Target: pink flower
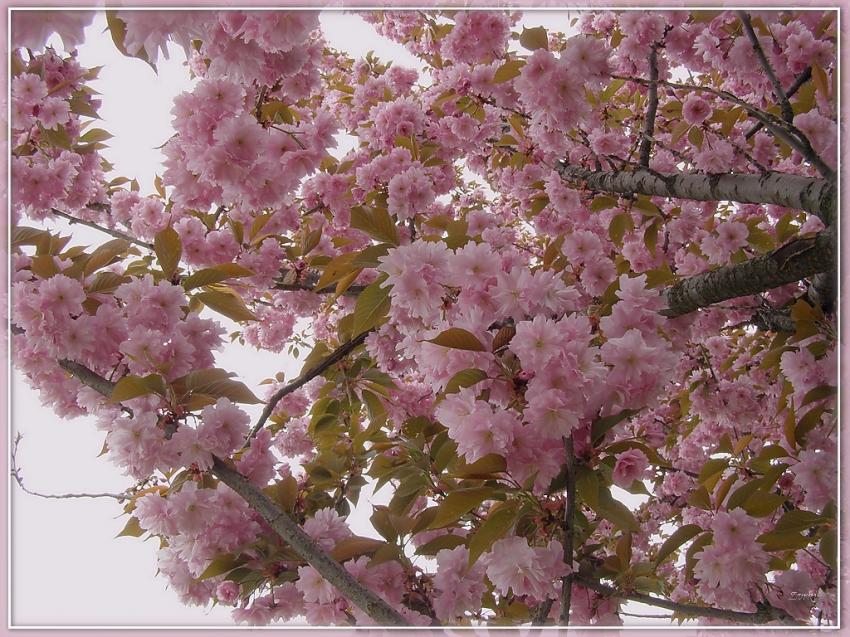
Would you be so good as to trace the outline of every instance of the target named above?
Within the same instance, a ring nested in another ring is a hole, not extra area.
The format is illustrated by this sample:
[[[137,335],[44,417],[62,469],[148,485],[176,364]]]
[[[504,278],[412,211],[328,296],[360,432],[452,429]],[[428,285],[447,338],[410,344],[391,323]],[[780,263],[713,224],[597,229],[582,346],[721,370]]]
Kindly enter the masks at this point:
[[[625,489],[629,488],[635,480],[639,480],[643,475],[649,463],[645,455],[639,449],[631,449],[616,455],[616,461],[612,476],[613,482],[618,486]]]
[[[510,348],[518,357],[524,369],[528,371],[538,370],[559,356],[563,342],[557,325],[554,321],[538,314],[532,321],[521,321],[516,326],[516,333],[510,343]]]
[[[70,106],[68,102],[62,99],[56,98],[48,98],[40,105],[38,113],[38,118],[42,125],[47,129],[51,129],[66,123],[70,116]]]
[[[558,541],[552,541],[545,547],[531,547],[525,538],[514,536],[497,541],[486,558],[487,566],[486,573],[493,585],[503,595],[507,595],[510,590],[516,595],[528,595],[539,601],[549,598],[554,598],[559,594],[560,586],[559,578],[569,573],[570,569],[563,561],[563,548]]]
[[[682,110],[682,115],[685,121],[692,125],[699,125],[709,117],[712,113],[712,107],[696,93],[692,93],[684,99]]]
[[[437,591],[433,603],[437,617],[443,621],[451,622],[464,615],[465,611],[480,608],[482,595],[487,591],[484,581],[485,566],[481,560],[476,561],[472,567],[468,567],[469,550],[464,546],[459,546],[453,549],[443,549],[436,554],[437,570],[433,582]]]
[[[302,593],[303,597],[306,602],[314,602],[322,604],[330,604],[337,596],[336,589],[326,580],[312,566],[302,566],[298,568],[298,574],[299,578],[295,583],[297,590]]]
[[[78,315],[82,312],[82,304],[86,297],[82,285],[77,281],[62,274],[57,274],[42,282],[39,288],[39,307],[44,312],[48,312],[57,317],[62,317]]]
[[[233,581],[229,580],[222,582],[217,586],[215,594],[219,602],[230,605],[237,601],[239,594],[239,585]]]

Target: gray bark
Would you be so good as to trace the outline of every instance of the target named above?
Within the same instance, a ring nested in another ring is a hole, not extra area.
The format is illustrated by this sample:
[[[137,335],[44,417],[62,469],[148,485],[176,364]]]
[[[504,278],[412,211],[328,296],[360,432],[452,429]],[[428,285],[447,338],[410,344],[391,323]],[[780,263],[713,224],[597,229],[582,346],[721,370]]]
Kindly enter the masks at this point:
[[[830,228],[815,236],[797,239],[768,254],[738,264],[726,266],[681,280],[664,291],[667,308],[661,313],[669,317],[676,317],[725,300],[755,294],[825,272],[829,272],[835,268],[837,254],[834,229]]]
[[[667,609],[686,616],[711,618],[749,624],[765,624],[771,622],[778,621],[786,625],[801,625],[783,610],[766,604],[757,604],[758,611],[754,612],[745,612],[722,609],[675,602],[639,592],[625,592],[598,582],[584,578],[579,578],[580,584],[605,596],[640,602],[649,605]]]
[[[581,184],[589,190],[621,194],[641,194],[704,201],[729,201],[741,203],[773,204],[801,210],[819,216],[826,226],[834,220],[837,203],[836,184],[831,180],[771,172],[760,175],[738,174],[662,173],[642,168],[631,171],[600,172],[559,163],[556,169],[564,180],[574,184]]]
[[[360,609],[380,625],[391,626],[405,626],[409,623],[392,607],[357,581],[341,564],[332,558],[320,547],[284,512],[275,505],[272,500],[240,473],[215,456],[211,473],[241,496],[274,530],[295,552]],[[115,384],[80,364],[64,360],[59,363],[64,369],[103,395],[110,398]]]
[[[364,587],[338,562],[333,559],[322,549],[284,512],[273,503],[271,499],[249,482],[247,478],[227,465],[220,458],[215,458],[212,473],[242,497],[287,543],[297,554],[314,568],[330,583],[342,592],[348,599],[380,625],[391,626],[404,626],[408,623],[400,614],[374,593]]]

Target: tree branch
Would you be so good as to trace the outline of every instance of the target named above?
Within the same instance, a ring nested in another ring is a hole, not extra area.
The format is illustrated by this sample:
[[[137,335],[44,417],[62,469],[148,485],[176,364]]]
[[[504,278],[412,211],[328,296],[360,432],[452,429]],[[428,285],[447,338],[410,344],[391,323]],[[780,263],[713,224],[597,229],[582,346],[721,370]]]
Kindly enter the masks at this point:
[[[247,446],[250,441],[262,428],[279,402],[286,396],[306,384],[343,359],[361,344],[372,330],[364,332],[337,348],[320,363],[303,374],[298,378],[280,389],[270,398],[258,421],[247,436],[245,446]]]
[[[667,288],[663,293],[668,307],[661,313],[669,317],[676,317],[719,302],[738,297],[752,295],[834,269],[837,255],[834,229],[830,228],[815,236],[796,239],[769,253],[738,264],[725,266],[684,279]]]
[[[583,586],[606,596],[639,602],[649,605],[667,609],[687,616],[712,618],[750,624],[763,624],[773,621],[780,621],[784,624],[791,625],[798,625],[799,623],[782,610],[766,604],[758,604],[759,610],[755,612],[743,612],[679,603],[638,592],[624,592],[598,582],[580,576],[578,581]]]
[[[340,563],[334,560],[320,547],[284,512],[275,505],[272,500],[240,473],[214,455],[212,474],[242,497],[266,521],[295,552],[352,602],[380,625],[407,626],[406,620],[394,609],[371,591],[362,586]],[[68,370],[83,382],[100,379],[90,385],[105,396],[110,396],[115,384],[83,366],[76,363]],[[357,338],[365,337],[366,333]]]
[[[790,98],[799,90],[801,86],[811,79],[812,75],[812,71],[811,67],[806,67],[802,73],[798,76],[796,78],[794,82],[789,88],[786,95]],[[763,128],[763,124],[759,122],[752,127],[745,135],[745,139],[749,139],[753,136],[760,130]]]
[[[814,150],[805,134],[792,124],[756,107],[728,92],[711,87],[657,80],[656,84],[675,89],[705,92],[741,107],[752,117],[760,122],[778,139],[782,140],[791,148],[797,152],[826,178],[832,180],[836,175],[835,170],[826,164]],[[642,78],[612,74],[611,79],[619,79],[644,85],[648,85],[649,81]]]
[[[772,67],[765,54],[763,49],[753,28],[749,14],[745,11],[738,11],[736,12],[741,22],[745,32],[764,71],[773,86],[773,92],[780,107],[784,121],[793,124],[794,115],[793,110],[787,96]]]
[[[564,539],[564,561],[570,569],[569,573],[561,578],[561,605],[559,625],[568,626],[570,621],[571,595],[573,579],[574,526],[576,501],[576,482],[575,459],[572,434],[564,437],[565,462],[566,474],[565,512],[562,526]]]
[[[566,182],[582,185],[589,190],[620,194],[641,194],[704,201],[728,201],[744,203],[774,204],[804,211],[819,216],[827,226],[835,218],[837,203],[837,192],[835,182],[825,179],[804,177],[783,173],[771,172],[758,175],[746,174],[661,173],[640,167],[632,171],[594,171],[560,162],[555,168]]]
[[[400,614],[374,593],[364,587],[338,562],[333,559],[306,534],[297,523],[275,505],[272,500],[253,485],[247,478],[215,456],[211,473],[241,496],[287,543],[301,558],[305,560],[354,604],[381,626],[404,626],[408,624]]]
[[[125,233],[104,227],[96,223],[75,217],[69,214],[51,207],[51,212],[55,215],[67,220],[72,224],[80,224],[117,238],[121,239],[146,249],[153,250],[154,248],[153,244],[141,241]]]
[[[658,65],[657,56],[658,46],[655,44],[651,47],[649,59],[649,68],[648,101],[644,126],[643,136],[640,144],[639,157],[639,163],[645,167],[649,167],[649,163],[658,104],[657,86],[658,74]]]
[[[131,498],[131,489],[119,494],[111,493],[77,493],[55,494],[44,494],[29,490],[24,484],[20,469],[17,465],[17,451],[24,434],[18,433],[15,438],[10,456],[10,474],[15,480],[22,491],[28,494],[42,498],[49,499],[108,498],[117,499],[120,503]]]

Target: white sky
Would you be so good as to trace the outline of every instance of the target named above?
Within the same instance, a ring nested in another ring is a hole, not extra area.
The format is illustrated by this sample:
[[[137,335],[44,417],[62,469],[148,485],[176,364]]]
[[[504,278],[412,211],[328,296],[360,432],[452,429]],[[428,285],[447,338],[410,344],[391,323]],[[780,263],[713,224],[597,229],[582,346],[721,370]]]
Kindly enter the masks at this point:
[[[161,578],[155,576],[157,542],[115,537],[126,521],[120,506],[112,499],[43,500],[12,488],[11,626],[232,626],[229,608],[200,609],[183,606]],[[116,166],[116,174],[138,179],[143,194],[153,193],[153,181],[162,157],[157,147],[171,136],[170,113],[174,96],[190,87],[182,50],[174,49],[170,60],[160,60],[156,75],[146,63],[119,55],[105,30],[105,19],[100,13],[86,33],[86,42],[78,51],[83,67],[104,66],[93,87],[102,93],[101,121],[95,125],[114,133],[104,156]],[[104,437],[86,417],[69,421],[57,419],[15,371],[12,378],[12,413],[11,434],[24,433],[17,460],[28,489],[44,493],[91,492],[120,492],[132,483],[104,458],[97,459]],[[405,66],[418,66],[416,59],[402,47],[378,36],[372,27],[357,17],[338,11],[323,11],[320,19],[329,44],[358,58],[371,49],[381,58]],[[282,370],[292,379],[301,366],[284,355],[231,346],[218,356],[217,365],[234,372],[259,395],[259,382]],[[522,24],[568,31],[570,17],[566,11],[527,12]],[[371,536],[367,518],[372,513],[366,488],[352,518],[355,533]],[[74,225],[74,244],[95,244],[104,238],[96,231]],[[646,612],[645,606],[629,604],[629,612]],[[386,501],[382,492],[373,502]]]

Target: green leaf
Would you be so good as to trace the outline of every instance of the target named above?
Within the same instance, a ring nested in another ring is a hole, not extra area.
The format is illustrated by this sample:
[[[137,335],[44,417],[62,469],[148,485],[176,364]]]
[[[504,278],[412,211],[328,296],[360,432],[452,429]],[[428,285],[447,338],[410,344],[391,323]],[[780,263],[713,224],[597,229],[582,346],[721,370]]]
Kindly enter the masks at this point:
[[[519,501],[511,500],[500,506],[491,509],[487,518],[469,539],[469,556],[468,565],[471,567],[481,555],[489,550],[493,543],[505,536],[513,525],[517,518]]]
[[[493,84],[500,84],[511,80],[520,75],[522,69],[526,63],[524,60],[516,59],[512,59],[507,61],[495,71],[493,79]]]
[[[359,268],[353,264],[358,253],[345,253],[335,257],[324,266],[321,277],[315,286],[315,290],[321,290],[341,280],[352,272]]]
[[[217,558],[211,561],[207,567],[198,578],[199,581],[214,577],[228,573],[237,567],[245,563],[245,560],[229,556]]]
[[[115,239],[103,244],[94,251],[85,263],[84,274],[87,276],[99,269],[113,262],[113,260],[125,253],[129,247],[129,243],[125,240],[121,239]]]
[[[354,536],[343,539],[337,542],[331,553],[332,557],[339,562],[341,562],[358,557],[362,555],[370,555],[386,544],[384,541],[372,538]]]
[[[116,384],[111,395],[111,400],[117,402],[121,402],[142,396],[153,394],[165,395],[165,386],[163,378],[155,373],[144,377],[129,375],[123,377]]]
[[[88,294],[101,293],[106,293],[111,292],[124,283],[131,281],[130,277],[120,275],[110,272],[98,272],[91,283],[87,287]]]
[[[167,227],[155,235],[154,244],[154,249],[159,263],[164,275],[166,279],[171,279],[175,272],[179,263],[182,252],[182,246],[180,238],[177,232],[172,227]]]
[[[455,373],[448,382],[444,391],[446,395],[459,392],[461,388],[471,387],[488,378],[486,372],[475,368],[469,368]]]
[[[351,226],[364,232],[375,240],[392,244],[394,246],[399,245],[398,231],[394,221],[385,208],[368,208],[361,206],[354,206],[351,211]]]
[[[698,482],[705,483],[718,474],[725,470],[729,464],[729,458],[721,458],[719,459],[710,459],[705,462],[697,478]]]
[[[145,532],[140,526],[138,519],[134,517],[130,517],[121,532],[115,537],[141,537]]]
[[[536,27],[534,28],[524,28],[520,36],[519,41],[522,46],[529,50],[544,49],[548,49],[548,35],[547,30],[543,27]]]
[[[84,143],[91,143],[102,142],[112,138],[113,135],[102,129],[94,128],[89,130],[83,135],[80,137],[80,141]]]
[[[600,212],[600,211],[616,207],[618,203],[617,199],[613,197],[605,195],[601,195],[594,198],[589,207],[590,211],[595,212]]]
[[[259,319],[247,308],[241,298],[237,295],[219,291],[205,291],[195,295],[196,298],[209,308],[237,322],[250,321],[255,321]]]
[[[665,559],[671,555],[683,545],[697,535],[702,532],[702,528],[694,524],[687,524],[677,529],[662,545],[659,550],[654,563],[656,569]]]
[[[609,236],[614,243],[618,244],[622,243],[625,233],[633,227],[631,216],[626,213],[619,213],[613,217],[609,225]]]
[[[804,548],[810,544],[814,538],[809,538],[802,535],[799,532],[791,530],[779,531],[776,530],[763,534],[756,539],[762,544],[765,551],[797,550]]]
[[[622,421],[627,419],[636,414],[638,410],[634,410],[626,409],[616,414],[598,418],[592,423],[591,430],[591,439],[595,445],[603,439],[606,433]]]
[[[813,402],[831,397],[837,393],[837,388],[829,385],[820,385],[807,392],[801,404],[801,407],[805,406]]]
[[[390,308],[389,290],[391,286],[385,285],[386,276],[382,276],[364,289],[357,298],[353,315],[353,324],[352,331],[354,335],[358,335],[380,325],[386,318]]]
[[[459,328],[450,328],[432,339],[428,339],[429,342],[448,348],[472,351],[484,352],[486,349],[476,336],[466,330]]]
[[[454,523],[462,516],[479,506],[483,501],[493,498],[497,491],[491,487],[472,487],[474,488],[459,489],[450,493],[438,506],[436,515],[428,528],[433,529],[443,528]]]
[[[418,555],[436,555],[440,550],[449,549],[449,550],[466,543],[465,538],[458,535],[450,534],[446,534],[438,537],[417,548],[415,552]]]
[[[685,578],[687,582],[693,578],[693,572],[697,561],[695,555],[713,541],[713,532],[707,531],[694,540],[686,551],[685,568]]]
[[[584,466],[580,466],[577,471],[576,484],[576,489],[578,494],[582,501],[595,510],[598,505],[600,485],[596,472]]]
[[[835,529],[830,529],[825,533],[820,542],[819,546],[819,550],[822,556],[829,566],[834,570],[836,569],[837,557],[837,534]]]
[[[186,291],[196,288],[222,282],[232,278],[249,277],[254,275],[254,272],[240,265],[233,263],[226,263],[199,270],[182,280],[182,285]]]
[[[704,134],[701,128],[694,126],[688,131],[688,140],[695,146],[699,149],[701,149],[704,139]]]
[[[774,531],[803,531],[830,521],[830,518],[815,513],[800,509],[795,509],[785,512],[776,525]]]
[[[492,453],[486,455],[472,463],[462,465],[450,473],[451,477],[466,478],[478,478],[489,479],[492,475],[506,471],[506,461],[504,457],[498,454]]]
[[[640,527],[632,512],[622,503],[614,499],[609,490],[606,486],[599,484],[598,501],[594,509],[600,516],[608,520],[621,529],[635,532],[639,531]]]
[[[197,394],[201,394],[217,398],[227,398],[233,402],[249,404],[257,404],[263,402],[253,394],[247,386],[240,382],[232,379],[233,374],[222,369],[216,368],[210,368],[191,372],[172,382],[175,393],[183,400]]]
[[[764,517],[770,515],[786,502],[786,497],[773,493],[766,492],[758,493],[758,497],[752,497],[742,504],[742,508],[750,515],[754,517]]]

